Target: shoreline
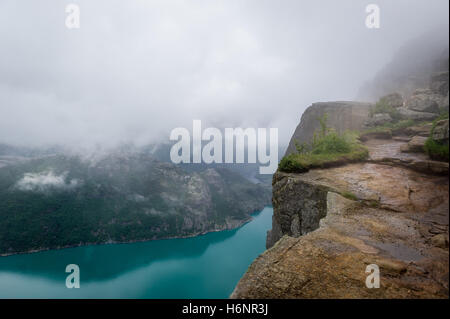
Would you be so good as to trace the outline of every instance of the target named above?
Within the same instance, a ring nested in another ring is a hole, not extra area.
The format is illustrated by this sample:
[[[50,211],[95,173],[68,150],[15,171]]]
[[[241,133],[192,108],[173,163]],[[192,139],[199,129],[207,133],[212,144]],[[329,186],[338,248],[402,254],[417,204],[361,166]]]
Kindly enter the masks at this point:
[[[174,236],[164,237],[153,239],[145,239],[125,241],[116,241],[98,242],[77,244],[65,246],[56,247],[52,248],[43,248],[28,250],[28,251],[8,253],[1,253],[0,258],[18,255],[32,254],[36,253],[49,251],[54,250],[59,250],[68,249],[87,246],[108,245],[125,244],[129,244],[147,242],[161,240],[184,239],[202,236],[207,234],[230,230],[234,230],[239,228],[250,222],[266,208],[269,207],[273,207],[270,205],[265,205],[260,209],[258,209],[249,214],[249,217],[238,222],[235,227],[225,227],[218,229],[212,229],[212,230],[194,233],[190,235],[178,236]]]

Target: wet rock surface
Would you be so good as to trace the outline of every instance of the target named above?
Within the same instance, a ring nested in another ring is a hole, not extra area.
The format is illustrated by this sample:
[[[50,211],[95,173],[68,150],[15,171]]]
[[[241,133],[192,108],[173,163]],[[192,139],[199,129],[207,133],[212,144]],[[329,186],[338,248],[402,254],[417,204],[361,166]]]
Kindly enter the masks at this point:
[[[430,160],[428,156],[422,151],[418,153],[410,152],[404,152],[405,149],[410,147],[408,145],[412,139],[410,137],[398,136],[391,140],[373,139],[365,143],[369,150],[370,155],[368,161],[372,163],[394,166],[403,167],[422,173],[436,175],[444,175],[448,176],[449,168],[449,163],[445,162]]]
[[[406,144],[401,148],[402,153],[403,152],[408,152],[421,153],[425,152],[425,145],[427,138],[423,136],[415,136]]]
[[[421,92],[419,93],[414,95],[407,101],[406,105],[408,109],[415,111],[421,112],[438,113],[439,111],[439,106],[434,97],[429,94],[425,94]]]
[[[427,123],[427,124],[412,126],[405,129],[404,128],[405,133],[411,136],[419,136],[428,137],[432,128],[432,123]]]
[[[448,163],[436,162],[446,167],[447,173],[434,174],[426,155],[419,153],[401,153],[401,149],[408,139],[404,138],[399,140],[370,140],[366,142],[371,158],[365,163],[351,164],[335,168],[311,170],[303,174],[276,173],[273,182],[274,227],[269,234],[267,243],[270,248],[255,260],[232,293],[231,298],[448,298],[449,253],[448,249],[449,197]],[[366,266],[374,263],[380,268],[380,288],[366,288]]]
[[[443,143],[448,143],[449,139],[449,120],[447,119],[445,120],[441,120],[437,122],[435,127],[433,131],[433,135],[432,136],[433,140]]]
[[[428,121],[433,120],[439,116],[437,113],[424,112],[412,110],[405,107],[399,107],[398,110],[400,118],[404,120],[426,121]]]

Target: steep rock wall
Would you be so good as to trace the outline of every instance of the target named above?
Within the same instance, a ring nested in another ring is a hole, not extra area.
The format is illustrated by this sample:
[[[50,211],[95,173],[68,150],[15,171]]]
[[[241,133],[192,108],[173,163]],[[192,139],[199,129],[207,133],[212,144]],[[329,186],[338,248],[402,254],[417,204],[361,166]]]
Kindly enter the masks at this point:
[[[292,153],[296,151],[295,142],[302,143],[311,141],[316,130],[319,129],[320,124],[317,119],[321,117],[326,113],[328,117],[327,124],[338,132],[342,132],[346,130],[360,130],[368,116],[371,103],[348,101],[338,101],[336,102],[322,102],[314,103],[306,109],[301,118],[300,124],[297,127],[290,141],[286,154]]]
[[[326,198],[330,187],[309,181],[296,178],[295,174],[288,174],[280,172],[275,172],[273,179],[273,197],[272,202],[275,213],[272,218],[272,229],[267,232],[266,248],[272,247],[283,235],[288,235],[294,237],[298,237],[314,230],[318,228],[320,219],[326,216]]]

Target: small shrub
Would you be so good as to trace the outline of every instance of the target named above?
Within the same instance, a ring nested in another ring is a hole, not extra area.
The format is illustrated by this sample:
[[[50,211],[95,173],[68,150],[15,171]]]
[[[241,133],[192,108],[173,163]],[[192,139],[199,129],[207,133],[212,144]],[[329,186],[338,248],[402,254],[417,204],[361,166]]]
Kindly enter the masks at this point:
[[[427,140],[425,144],[425,151],[431,159],[441,161],[449,161],[449,143],[440,143],[432,139],[433,134],[438,121],[449,118],[449,112],[444,112],[437,118],[433,122],[432,127],[430,131],[430,136]]]
[[[279,162],[279,171],[301,173],[307,171],[311,168],[316,168],[334,166],[339,164],[364,160],[368,157],[368,150],[358,142],[359,133],[355,132],[346,132],[342,134],[338,134],[335,130],[330,129],[326,124],[327,118],[326,114],[319,119],[320,125],[320,130],[316,131],[314,135],[313,142],[308,144],[306,143],[301,144],[295,142],[297,153],[286,156]]]
[[[447,108],[443,107],[441,108],[440,109],[439,114],[440,114],[438,118],[435,120],[438,121],[444,119],[449,119],[449,110],[448,112]]]
[[[316,140],[312,148],[312,153],[315,154],[339,153],[348,153],[351,149],[350,143],[346,140],[344,136],[338,134],[334,131],[333,131]]]
[[[376,126],[362,131],[360,135],[362,140],[364,141],[366,136],[377,135],[384,138],[389,139],[394,135],[400,134],[410,127],[417,125],[425,124],[430,122],[417,122],[413,120],[409,119],[410,120],[401,120],[397,122],[393,123],[392,122],[386,123],[382,125]]]
[[[279,164],[279,168],[281,171],[288,172],[302,172],[307,171],[307,168],[302,165],[300,161],[296,160],[295,155],[296,154],[290,154],[284,157],[283,157]]]
[[[445,161],[449,162],[449,145],[447,144],[442,144],[435,141],[430,137],[426,140],[425,146],[425,150],[429,157],[434,160]]]
[[[301,144],[296,140],[295,139],[294,143],[298,154],[303,153],[307,151],[308,147],[307,143],[301,143]]]

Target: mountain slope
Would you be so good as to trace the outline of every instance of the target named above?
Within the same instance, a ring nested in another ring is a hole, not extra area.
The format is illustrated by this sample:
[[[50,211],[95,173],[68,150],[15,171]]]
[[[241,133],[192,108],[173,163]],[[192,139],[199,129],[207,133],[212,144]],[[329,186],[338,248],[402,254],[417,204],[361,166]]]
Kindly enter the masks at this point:
[[[199,172],[187,172],[170,163],[162,163],[143,153],[126,154],[122,153],[96,159],[86,159],[71,155],[55,155],[27,160],[0,168],[0,255],[36,250],[66,247],[92,243],[124,242],[165,238],[190,236],[211,231],[234,228],[249,220],[251,213],[270,203],[270,191],[266,188],[253,184],[237,174],[224,169],[209,169]]]

